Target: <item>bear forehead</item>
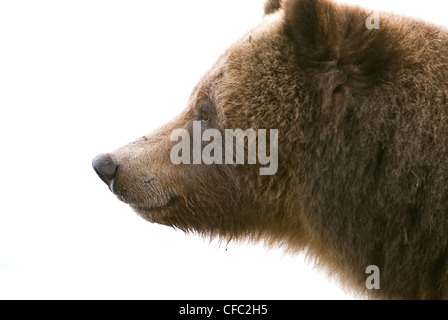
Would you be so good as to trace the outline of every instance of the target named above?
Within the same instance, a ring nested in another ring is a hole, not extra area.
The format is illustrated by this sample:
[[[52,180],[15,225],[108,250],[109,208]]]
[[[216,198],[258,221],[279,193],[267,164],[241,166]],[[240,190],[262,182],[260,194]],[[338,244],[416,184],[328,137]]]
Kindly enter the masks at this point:
[[[212,88],[219,78],[231,67],[234,60],[244,60],[249,63],[253,63],[248,58],[255,52],[262,50],[275,49],[275,43],[278,42],[279,37],[283,37],[282,29],[284,22],[284,10],[280,10],[272,14],[264,16],[260,24],[247,31],[244,35],[237,40],[221,54],[212,67],[202,78],[193,91],[194,95],[200,91],[204,90],[204,84]]]
[[[219,95],[220,91],[229,89],[228,84],[233,81],[229,78],[225,84],[224,82],[229,70],[235,65],[247,64],[248,65],[255,62],[250,58],[255,52],[275,50],[275,43],[282,33],[281,31],[284,21],[284,13],[282,9],[272,14],[265,15],[260,23],[248,31],[223,52],[213,65],[208,72],[205,73],[192,91],[189,101],[190,106],[194,105],[200,100],[206,98],[213,100],[219,100]],[[221,88],[224,84],[225,89]],[[239,72],[245,71],[240,69]],[[222,112],[218,109],[218,113]]]

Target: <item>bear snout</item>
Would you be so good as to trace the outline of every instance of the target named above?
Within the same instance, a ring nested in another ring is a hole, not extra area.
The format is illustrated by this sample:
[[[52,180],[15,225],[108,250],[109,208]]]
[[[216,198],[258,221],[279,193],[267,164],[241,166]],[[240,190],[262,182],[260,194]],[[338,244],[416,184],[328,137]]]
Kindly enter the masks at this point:
[[[114,193],[113,189],[114,181],[118,174],[119,170],[119,167],[112,159],[109,154],[100,154],[93,159],[92,165],[95,171],[101,179],[104,182],[108,185],[110,190]]]

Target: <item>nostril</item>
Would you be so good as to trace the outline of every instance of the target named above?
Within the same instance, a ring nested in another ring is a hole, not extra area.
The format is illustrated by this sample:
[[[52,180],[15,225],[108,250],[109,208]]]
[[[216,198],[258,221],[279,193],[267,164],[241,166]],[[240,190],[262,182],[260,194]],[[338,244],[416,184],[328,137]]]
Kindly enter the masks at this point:
[[[115,164],[111,157],[107,154],[101,154],[94,158],[92,165],[95,171],[102,180],[111,188],[113,184],[113,181],[116,175],[118,166]]]

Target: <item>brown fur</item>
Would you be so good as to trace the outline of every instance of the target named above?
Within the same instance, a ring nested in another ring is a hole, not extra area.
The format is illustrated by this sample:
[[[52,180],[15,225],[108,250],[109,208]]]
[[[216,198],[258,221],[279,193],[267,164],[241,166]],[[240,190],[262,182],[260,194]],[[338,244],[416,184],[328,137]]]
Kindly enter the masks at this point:
[[[287,0],[266,2],[264,21],[227,50],[194,89],[187,107],[183,113],[155,132],[111,153],[120,170],[113,189],[120,200],[130,204],[145,219],[203,235],[225,239],[249,239],[275,245],[279,244],[292,251],[304,250],[344,283],[374,298],[448,298],[448,288],[448,32],[444,29],[421,21],[382,13],[380,30],[368,30],[364,23],[371,13],[362,9],[325,0]],[[171,131],[177,128],[192,129],[192,120],[198,120],[205,109],[211,117],[204,128],[279,129],[279,170],[274,176],[260,176],[257,165],[175,165],[170,162],[169,150],[176,143],[168,141]],[[381,290],[365,289],[366,269],[370,265],[377,265],[381,272]]]
[[[281,7],[281,0],[269,0],[265,2],[264,9],[265,14],[270,14],[274,13],[280,9]]]

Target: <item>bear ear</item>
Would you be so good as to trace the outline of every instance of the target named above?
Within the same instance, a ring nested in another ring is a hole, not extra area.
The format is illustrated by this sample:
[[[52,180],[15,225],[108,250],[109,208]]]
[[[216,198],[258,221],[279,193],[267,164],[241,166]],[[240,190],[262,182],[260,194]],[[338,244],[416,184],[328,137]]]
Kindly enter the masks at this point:
[[[390,69],[398,67],[397,55],[400,49],[396,45],[396,40],[391,39],[390,32],[386,32],[388,28],[387,20],[381,20],[381,29],[371,29],[367,27],[366,22],[372,13],[361,8],[344,4],[340,4],[330,0],[283,0],[282,7],[285,12],[285,23],[286,33],[294,43],[298,60],[301,67],[310,67],[316,69],[319,73],[336,69],[346,75],[351,75],[364,82],[373,82],[380,78]]]
[[[271,14],[276,12],[277,11],[281,8],[281,0],[267,0],[264,5],[264,11],[265,15]]]
[[[299,55],[303,57],[308,61],[329,61],[337,58],[338,50],[337,50],[341,36],[340,31],[340,26],[345,23],[345,12],[340,9],[336,4],[326,0],[291,0],[284,3],[285,8],[286,30],[296,43]]]

